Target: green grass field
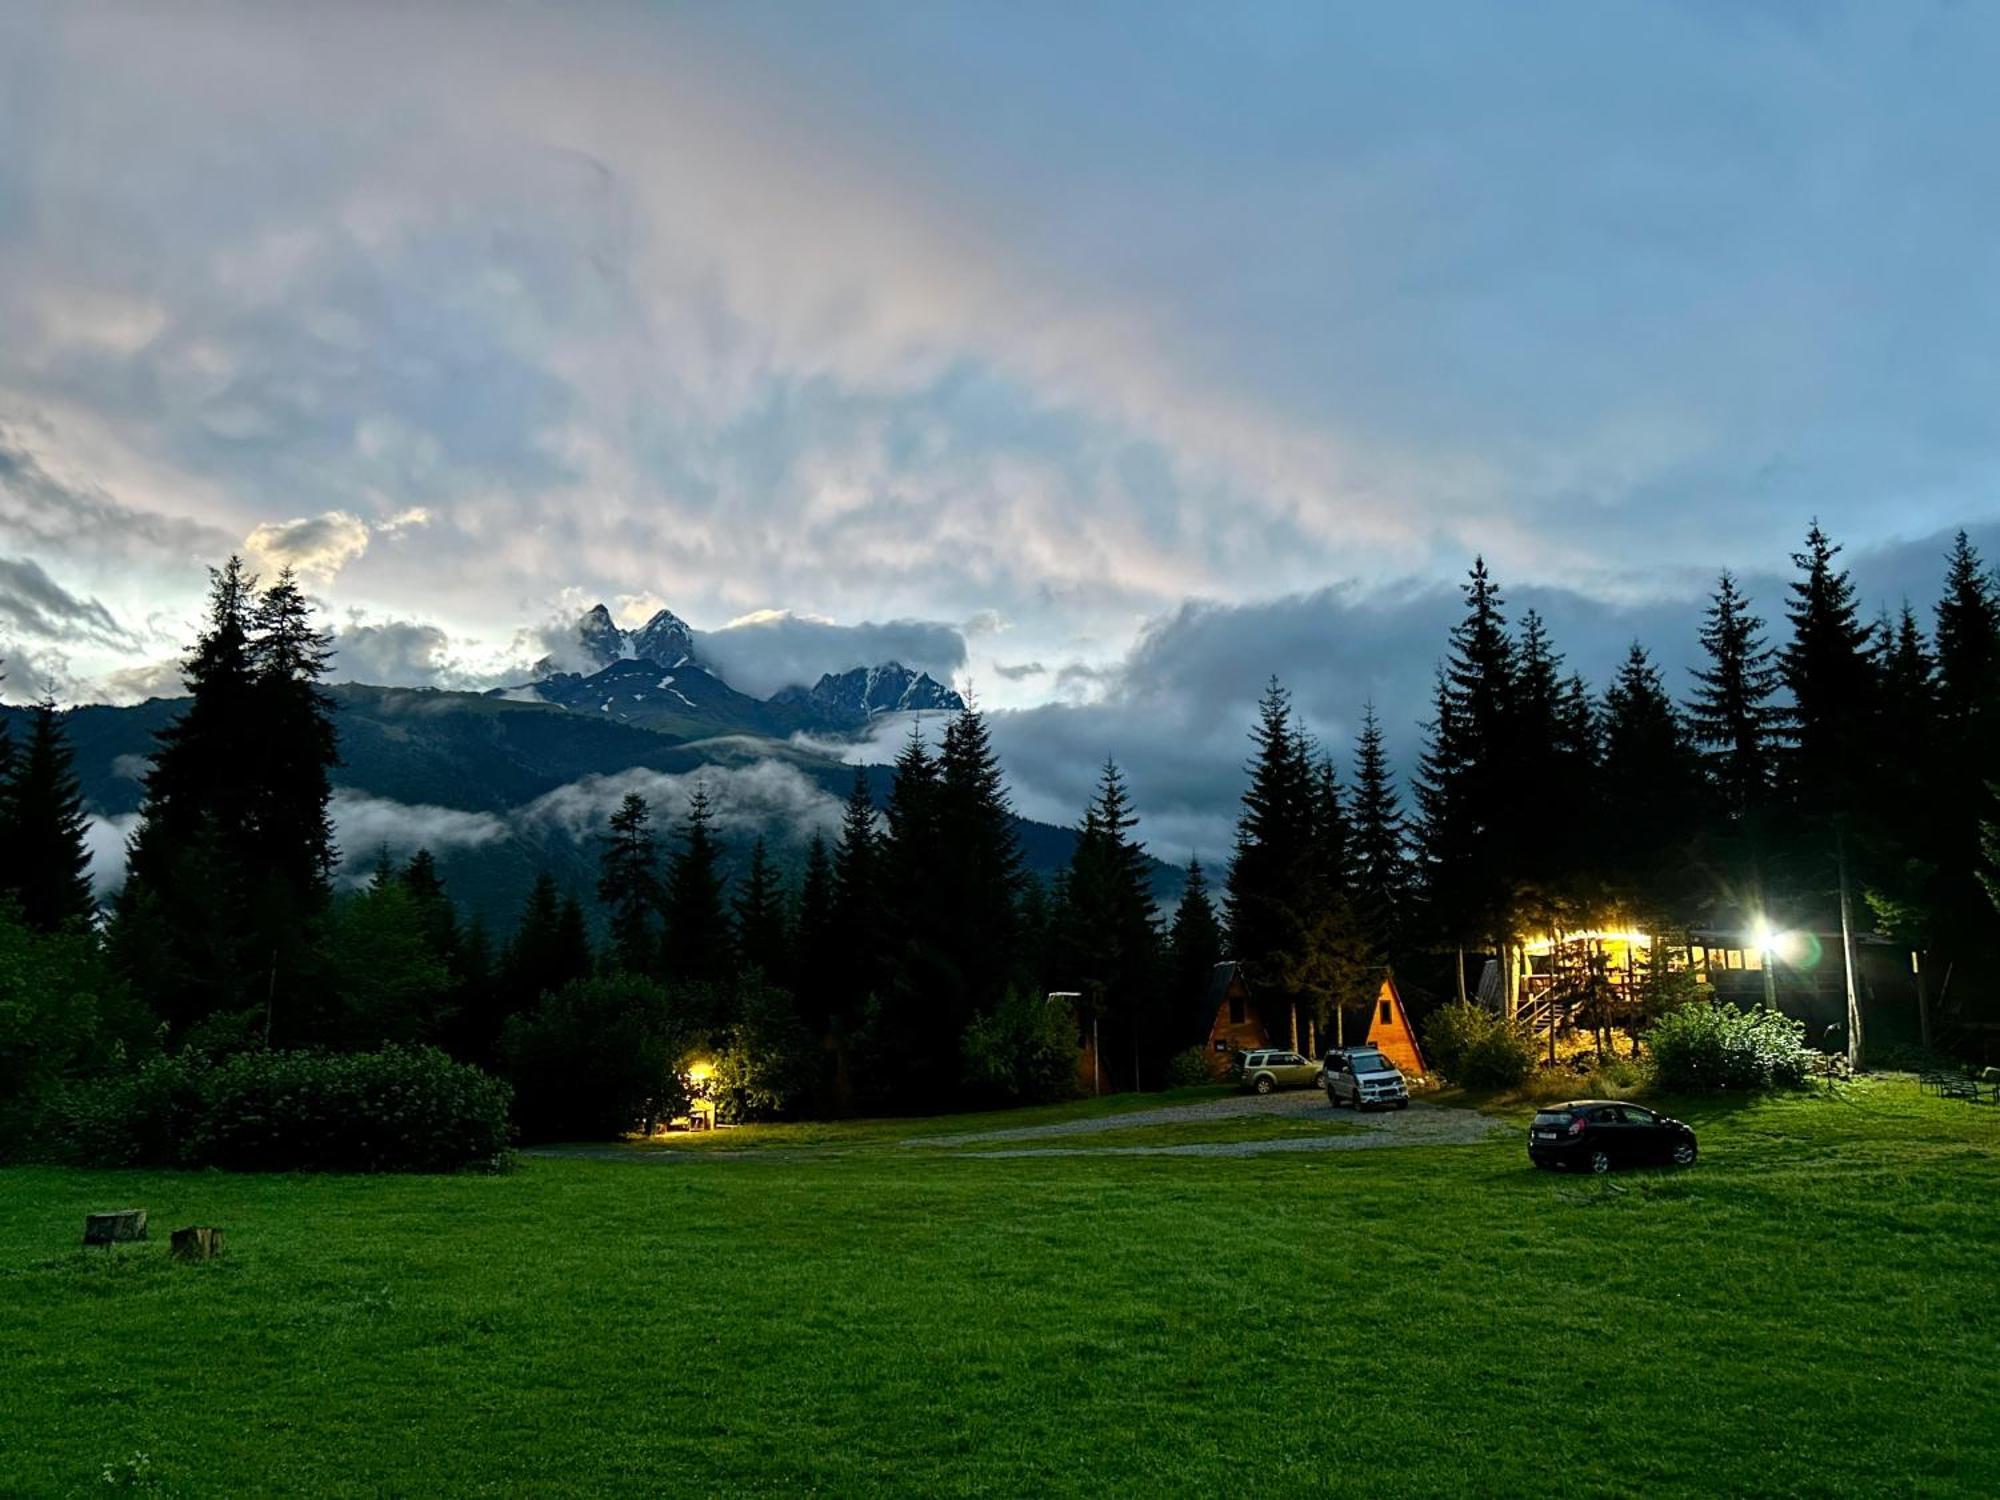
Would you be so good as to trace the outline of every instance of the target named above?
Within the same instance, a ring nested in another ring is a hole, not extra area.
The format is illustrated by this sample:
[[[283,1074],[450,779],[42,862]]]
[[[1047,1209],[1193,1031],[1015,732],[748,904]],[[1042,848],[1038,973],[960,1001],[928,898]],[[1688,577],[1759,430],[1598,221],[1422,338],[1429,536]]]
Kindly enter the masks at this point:
[[[865,1125],[746,1155],[535,1161],[498,1177],[357,1179],[5,1170],[0,1185],[0,1493],[102,1493],[108,1482],[169,1494],[1170,1494],[2000,1494],[2000,1112],[1883,1083],[1739,1108],[1680,1106],[1703,1132],[1704,1161],[1690,1172],[1573,1179],[1530,1172],[1514,1134],[1485,1145],[1206,1158],[1064,1157],[993,1160],[899,1143],[917,1127]],[[158,1239],[106,1253],[76,1246],[87,1209],[146,1206]],[[226,1227],[227,1259],[201,1268],[169,1261],[165,1230],[191,1221]]]

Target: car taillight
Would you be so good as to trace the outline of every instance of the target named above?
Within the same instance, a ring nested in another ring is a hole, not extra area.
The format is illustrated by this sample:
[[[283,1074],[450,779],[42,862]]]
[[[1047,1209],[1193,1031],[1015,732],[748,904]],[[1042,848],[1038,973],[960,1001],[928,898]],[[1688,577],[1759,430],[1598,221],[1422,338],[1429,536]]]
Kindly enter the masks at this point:
[[[1568,1134],[1574,1136],[1581,1135],[1586,1127],[1586,1121],[1581,1117],[1572,1122],[1568,1129]]]

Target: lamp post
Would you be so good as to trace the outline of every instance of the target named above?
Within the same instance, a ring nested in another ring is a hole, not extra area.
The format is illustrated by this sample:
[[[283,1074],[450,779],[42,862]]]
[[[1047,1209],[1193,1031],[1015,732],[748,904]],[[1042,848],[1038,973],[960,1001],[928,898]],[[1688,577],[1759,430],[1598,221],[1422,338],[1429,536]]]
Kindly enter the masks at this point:
[[[1757,921],[1754,935],[1761,953],[1761,965],[1764,996],[1764,1003],[1767,1009],[1776,1010],[1776,991],[1774,967],[1776,936],[1766,919],[1760,917]]]

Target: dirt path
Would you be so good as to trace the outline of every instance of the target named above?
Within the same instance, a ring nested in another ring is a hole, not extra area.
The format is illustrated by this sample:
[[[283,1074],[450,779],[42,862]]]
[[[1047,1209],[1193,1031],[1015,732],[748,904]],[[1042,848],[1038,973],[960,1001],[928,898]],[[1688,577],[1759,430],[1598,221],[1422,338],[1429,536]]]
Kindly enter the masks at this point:
[[[1366,1112],[1332,1111],[1319,1090],[1260,1095],[1247,1095],[1049,1125],[913,1138],[900,1143],[908,1147],[993,1143],[998,1150],[963,1150],[954,1154],[977,1157],[1074,1155],[1249,1156],[1284,1152],[1369,1149],[1382,1147],[1476,1143],[1508,1130],[1508,1125],[1471,1110],[1448,1109],[1414,1100],[1406,1111]],[[1361,1125],[1361,1132],[1344,1131],[1319,1137],[1288,1137],[1258,1141],[1092,1147],[1085,1138],[1072,1146],[1060,1144],[1065,1138],[1118,1129],[1247,1116],[1320,1117]]]

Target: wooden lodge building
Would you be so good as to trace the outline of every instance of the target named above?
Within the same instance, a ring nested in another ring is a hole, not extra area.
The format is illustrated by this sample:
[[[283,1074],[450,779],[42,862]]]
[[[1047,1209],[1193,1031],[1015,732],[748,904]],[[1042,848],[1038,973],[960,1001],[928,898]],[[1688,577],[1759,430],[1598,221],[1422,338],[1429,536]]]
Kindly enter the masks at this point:
[[[1350,1011],[1342,1018],[1347,1024],[1338,1038],[1320,1035],[1313,1017],[1301,1015],[1294,1004],[1263,1004],[1251,988],[1239,962],[1223,961],[1212,970],[1209,997],[1212,1018],[1205,1049],[1212,1074],[1219,1079],[1228,1077],[1238,1053],[1281,1046],[1313,1058],[1337,1044],[1376,1046],[1411,1079],[1422,1078],[1427,1072],[1417,1037],[1391,973],[1385,971],[1375,1000],[1363,1020]]]
[[[1602,930],[1524,937],[1502,955],[1485,959],[1476,992],[1477,1003],[1512,1016],[1533,1031],[1568,1031],[1573,1025],[1565,997],[1565,982],[1585,966],[1617,995],[1633,994],[1654,961],[1655,941],[1669,970],[1690,972],[1709,998],[1749,1008],[1767,1002],[1805,1025],[1808,1044],[1833,1052],[1845,1049],[1846,976],[1840,933],[1788,932],[1756,936],[1717,929],[1698,929],[1669,943],[1637,930]],[[1925,1028],[1916,955],[1887,938],[1854,934],[1855,982],[1864,1035],[1871,1044],[1919,1043]]]

